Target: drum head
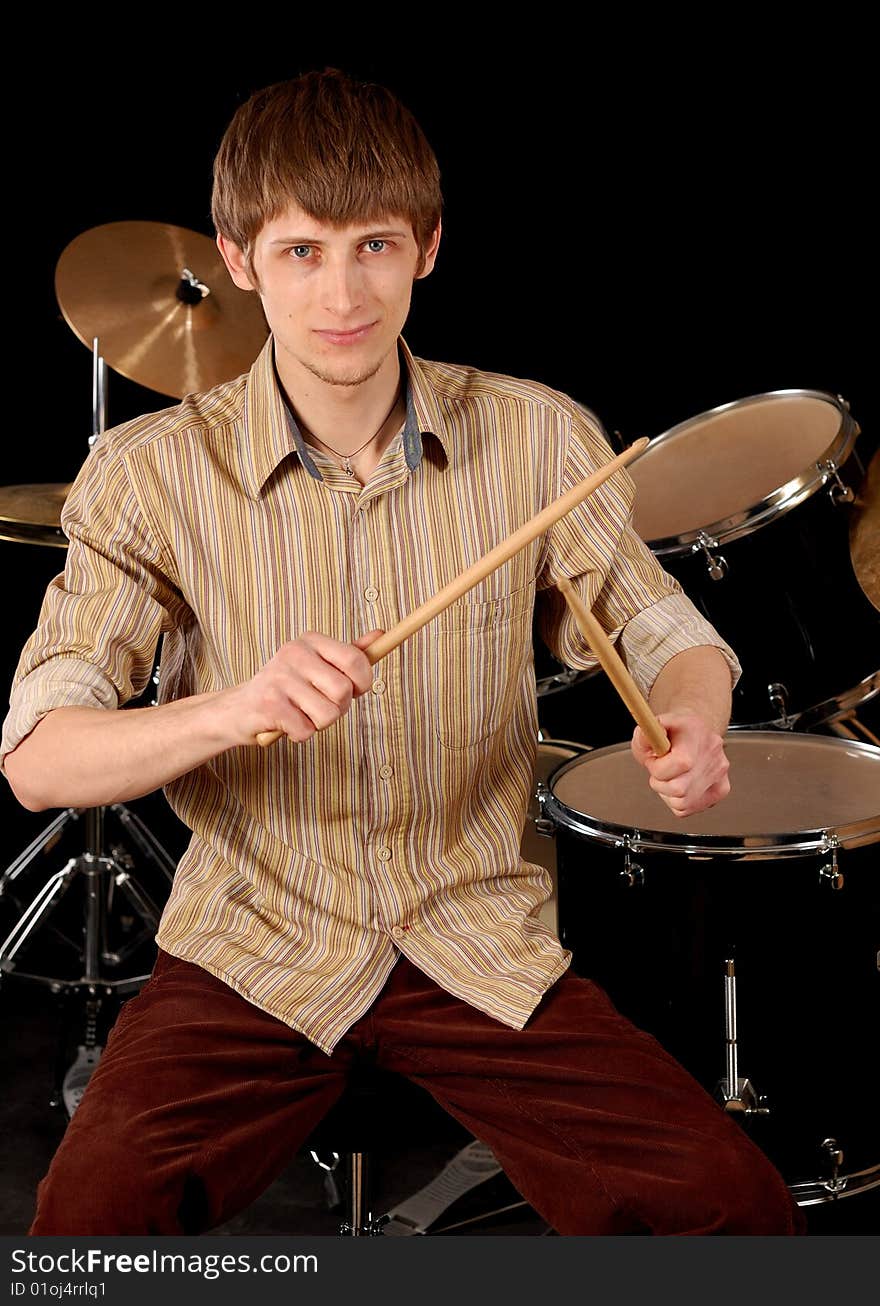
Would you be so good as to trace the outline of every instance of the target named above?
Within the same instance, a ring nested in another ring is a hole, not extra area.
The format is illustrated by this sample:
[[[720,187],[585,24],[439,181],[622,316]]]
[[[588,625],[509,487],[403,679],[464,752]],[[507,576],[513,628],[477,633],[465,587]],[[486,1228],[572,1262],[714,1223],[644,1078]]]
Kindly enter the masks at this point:
[[[629,468],[637,489],[634,517],[635,531],[649,543],[670,540],[702,529],[718,536],[725,521],[750,513],[776,493],[784,490],[783,499],[800,488],[798,482],[804,479],[815,489],[821,482],[814,465],[834,453],[839,464],[849,449],[845,440],[843,451],[835,447],[843,427],[855,426],[843,406],[832,396],[812,391],[780,391],[738,401],[689,420],[658,436]]]
[[[728,736],[725,746],[730,762],[731,794],[715,807],[685,819],[677,818],[648,786],[647,774],[632,755],[629,744],[600,749],[567,765],[556,774],[552,783],[553,818],[574,828],[588,822],[591,834],[633,832],[640,846],[702,845],[717,852],[719,843],[752,855],[764,849],[780,854],[785,845],[801,847],[820,845],[824,832],[834,832],[843,844],[866,842],[880,834],[880,747],[819,736],[744,731]]]

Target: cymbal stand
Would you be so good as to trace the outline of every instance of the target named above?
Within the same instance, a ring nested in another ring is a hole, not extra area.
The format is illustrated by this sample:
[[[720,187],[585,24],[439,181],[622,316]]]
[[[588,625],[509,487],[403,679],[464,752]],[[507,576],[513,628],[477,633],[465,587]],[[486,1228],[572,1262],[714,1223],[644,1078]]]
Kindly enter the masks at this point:
[[[134,875],[134,860],[122,844],[106,845],[106,816],[111,813],[132,844],[172,884],[175,868],[174,860],[137,814],[121,803],[86,809],[69,808],[57,814],[48,825],[0,875],[0,897],[9,896],[9,889],[41,854],[52,849],[69,823],[85,819],[85,849],[47,879],[0,946],[0,979],[5,974],[47,985],[67,1005],[75,995],[84,998],[85,1030],[75,1061],[61,1077],[65,1041],[62,1021],[53,1106],[63,1099],[69,1114],[73,1114],[102,1050],[97,1041],[97,1025],[102,1003],[109,996],[123,997],[137,991],[149,976],[145,974],[115,978],[113,972],[157,930],[161,909]],[[79,956],[83,969],[78,979],[21,970],[16,956],[42,927],[48,927],[56,940]],[[83,940],[76,941],[50,921],[55,910],[76,881],[83,880]],[[96,337],[93,342],[93,431],[88,443],[92,448],[106,427],[106,369]],[[128,902],[130,923],[140,920],[140,928],[132,928],[125,942],[111,947],[109,919],[121,897]]]
[[[94,336],[92,351],[93,366],[92,371],[92,433],[88,440],[90,451],[106,428],[106,395],[107,391],[106,374],[106,363],[99,349],[99,338]]]
[[[0,898],[6,896],[8,889],[42,853],[52,848],[69,822],[85,817],[86,849],[78,856],[71,859],[45,882],[0,947],[0,975],[15,973],[21,978],[47,984],[56,993],[66,989],[105,988],[107,993],[128,991],[141,985],[148,975],[116,980],[101,972],[101,967],[119,967],[157,928],[161,910],[133,874],[133,858],[120,844],[106,848],[105,819],[110,811],[133,842],[171,884],[175,868],[173,859],[136,813],[119,803],[109,808],[67,809],[58,815],[0,876]],[[80,953],[85,969],[82,977],[74,980],[22,971],[14,958],[48,920],[79,874],[86,877],[84,944],[78,944],[61,931],[52,929],[56,940]],[[108,914],[114,909],[117,888],[142,921],[142,929],[114,950],[109,947]]]

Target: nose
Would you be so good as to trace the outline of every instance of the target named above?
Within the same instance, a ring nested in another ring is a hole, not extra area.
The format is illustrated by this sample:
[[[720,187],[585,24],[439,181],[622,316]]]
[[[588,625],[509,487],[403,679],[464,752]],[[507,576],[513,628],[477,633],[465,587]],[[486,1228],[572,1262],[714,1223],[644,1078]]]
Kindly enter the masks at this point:
[[[340,325],[354,316],[362,305],[364,297],[363,274],[356,258],[347,258],[343,256],[336,259],[328,258],[323,270],[324,274],[322,289],[322,296],[325,309],[340,320]]]

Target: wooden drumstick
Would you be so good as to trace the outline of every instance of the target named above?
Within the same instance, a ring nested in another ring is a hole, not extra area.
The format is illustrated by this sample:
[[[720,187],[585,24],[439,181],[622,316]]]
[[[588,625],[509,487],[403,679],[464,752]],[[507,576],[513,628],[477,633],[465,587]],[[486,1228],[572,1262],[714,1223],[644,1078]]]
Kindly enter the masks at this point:
[[[591,494],[600,485],[644,450],[649,442],[646,437],[636,441],[627,449],[555,500],[461,573],[389,631],[376,639],[365,651],[370,664],[374,665],[543,533]],[[261,731],[256,738],[261,747],[266,747],[282,737],[283,731]]]
[[[580,630],[634,719],[644,732],[657,756],[664,756],[670,749],[670,743],[665,730],[651,709],[601,625],[582,601],[570,580],[561,577],[556,586],[564,596],[575,618]]]

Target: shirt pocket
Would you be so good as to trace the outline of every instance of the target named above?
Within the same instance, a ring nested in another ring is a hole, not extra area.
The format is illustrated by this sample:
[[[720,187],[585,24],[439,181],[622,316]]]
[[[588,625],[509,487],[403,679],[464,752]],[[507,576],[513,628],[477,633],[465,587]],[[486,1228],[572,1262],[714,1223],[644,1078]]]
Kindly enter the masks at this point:
[[[513,714],[531,652],[531,625],[535,586],[531,583],[503,597],[481,600],[469,595],[451,605],[440,617],[435,638],[436,662],[434,683],[437,687],[436,714],[436,733],[441,744],[448,749],[466,749],[480,744],[496,732]]]

